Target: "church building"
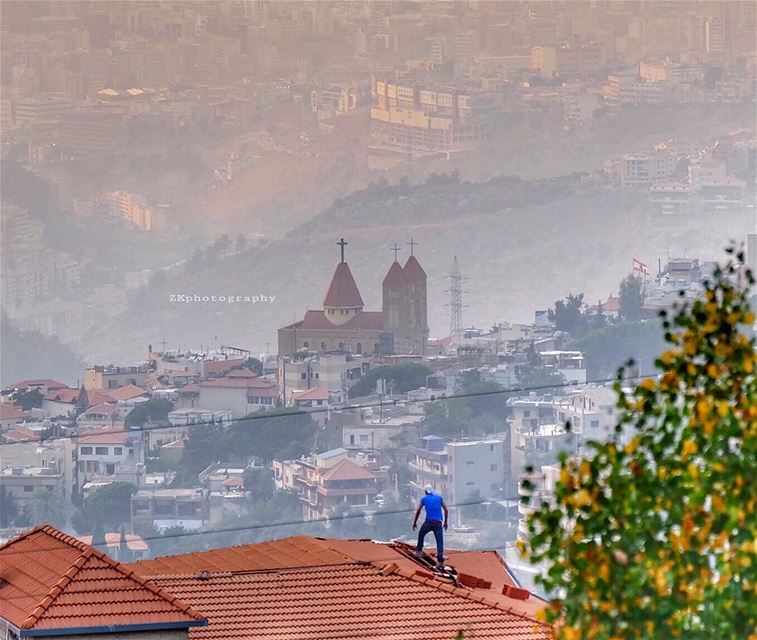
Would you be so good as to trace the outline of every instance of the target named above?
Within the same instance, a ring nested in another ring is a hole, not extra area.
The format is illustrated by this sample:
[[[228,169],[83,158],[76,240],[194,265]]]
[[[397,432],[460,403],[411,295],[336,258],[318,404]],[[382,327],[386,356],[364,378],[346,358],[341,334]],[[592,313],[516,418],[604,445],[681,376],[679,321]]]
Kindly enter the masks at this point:
[[[411,254],[403,267],[397,260],[398,247],[394,246],[395,258],[382,282],[382,311],[365,311],[363,301],[348,264],[344,258],[344,249],[347,244],[343,239],[338,244],[341,248],[341,260],[337,265],[321,309],[306,311],[303,319],[278,330],[278,355],[290,355],[301,348],[317,352],[330,351],[342,351],[354,354],[388,355],[393,354],[424,354],[429,332],[427,318],[427,276],[414,255],[415,241],[410,240]]]

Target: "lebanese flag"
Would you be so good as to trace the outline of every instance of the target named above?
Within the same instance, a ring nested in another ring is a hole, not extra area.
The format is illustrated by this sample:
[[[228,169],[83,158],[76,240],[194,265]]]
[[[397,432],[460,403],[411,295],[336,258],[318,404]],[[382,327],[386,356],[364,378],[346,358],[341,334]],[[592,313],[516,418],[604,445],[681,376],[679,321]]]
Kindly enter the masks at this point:
[[[649,273],[648,267],[646,264],[635,258],[633,258],[633,272],[640,272],[646,275]]]

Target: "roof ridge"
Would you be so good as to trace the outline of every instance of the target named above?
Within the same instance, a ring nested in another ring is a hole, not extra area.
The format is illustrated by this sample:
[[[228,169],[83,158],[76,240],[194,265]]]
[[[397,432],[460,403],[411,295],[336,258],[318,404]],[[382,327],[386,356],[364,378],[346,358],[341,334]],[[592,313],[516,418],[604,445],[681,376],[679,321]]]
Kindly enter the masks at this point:
[[[479,593],[468,587],[462,586],[456,586],[443,581],[426,571],[425,572],[420,568],[414,572],[401,568],[393,562],[386,564],[373,563],[379,570],[379,574],[385,576],[396,575],[431,588],[494,608],[501,611],[512,614],[532,622],[548,627],[545,623],[523,611],[515,609],[512,605],[508,607],[504,604]]]
[[[205,620],[203,616],[171,594],[151,582],[94,547],[83,542],[61,531],[50,525],[45,524],[36,527],[31,531],[10,541],[14,542],[27,538],[32,534],[41,532],[80,551],[80,556],[74,560],[69,568],[50,589],[34,610],[21,624],[21,628],[28,629],[33,627],[88,562],[94,558],[103,561],[112,568],[168,602],[186,615],[198,620]]]

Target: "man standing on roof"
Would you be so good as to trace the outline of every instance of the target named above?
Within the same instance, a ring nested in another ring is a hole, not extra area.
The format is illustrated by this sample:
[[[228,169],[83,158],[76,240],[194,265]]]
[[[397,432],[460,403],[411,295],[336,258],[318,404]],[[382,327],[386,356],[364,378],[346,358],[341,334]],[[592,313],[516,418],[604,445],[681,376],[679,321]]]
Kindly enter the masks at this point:
[[[421,510],[425,508],[426,518],[420,529],[415,553],[415,557],[423,557],[423,549],[425,537],[429,532],[433,532],[436,541],[437,553],[437,566],[442,567],[444,562],[443,531],[448,529],[448,509],[442,497],[434,493],[432,485],[426,484],[424,488],[425,493],[415,513],[412,528],[414,532],[417,528],[417,523]]]

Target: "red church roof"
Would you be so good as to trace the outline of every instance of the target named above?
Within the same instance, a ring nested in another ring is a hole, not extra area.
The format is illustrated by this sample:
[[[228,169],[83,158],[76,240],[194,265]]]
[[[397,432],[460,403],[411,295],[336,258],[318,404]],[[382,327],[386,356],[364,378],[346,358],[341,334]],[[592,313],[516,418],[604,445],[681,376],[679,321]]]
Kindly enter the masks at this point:
[[[395,260],[386,275],[382,283],[382,287],[399,287],[404,286],[406,279],[402,266]]]
[[[340,262],[336,269],[323,303],[323,307],[346,308],[362,308],[364,304],[347,262]]]
[[[403,269],[405,277],[408,281],[426,280],[427,275],[420,265],[415,256],[411,255],[405,264]]]

